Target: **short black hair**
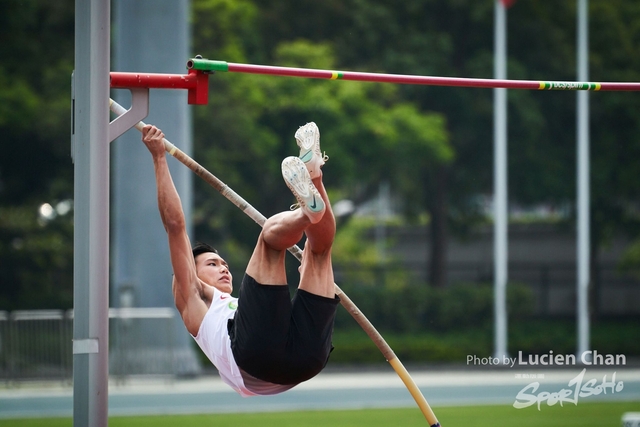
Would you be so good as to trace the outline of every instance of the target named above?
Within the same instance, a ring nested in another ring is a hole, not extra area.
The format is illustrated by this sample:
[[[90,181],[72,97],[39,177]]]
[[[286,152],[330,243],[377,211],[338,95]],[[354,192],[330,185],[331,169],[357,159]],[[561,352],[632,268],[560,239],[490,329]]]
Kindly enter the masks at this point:
[[[205,243],[197,242],[195,246],[192,248],[192,252],[194,259],[199,255],[203,253],[207,253],[211,252],[217,254],[219,254],[217,250],[211,246]]]

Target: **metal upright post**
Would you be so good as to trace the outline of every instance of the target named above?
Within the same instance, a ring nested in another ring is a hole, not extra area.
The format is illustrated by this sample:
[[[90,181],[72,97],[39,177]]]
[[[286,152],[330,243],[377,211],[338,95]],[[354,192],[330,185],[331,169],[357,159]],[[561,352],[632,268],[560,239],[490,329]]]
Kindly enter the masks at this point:
[[[508,269],[508,235],[507,172],[507,93],[505,88],[496,88],[494,92],[494,267],[494,357],[502,359],[507,353],[507,325],[506,292]],[[495,79],[506,79],[506,9],[501,0],[495,0]]]
[[[74,166],[74,314],[73,341],[73,408],[74,426],[107,427],[108,407],[108,339],[109,261],[109,154],[108,131],[109,108],[110,32],[110,0],[75,0],[75,69],[72,80],[72,155]]]
[[[590,252],[590,215],[589,208],[590,202],[589,165],[590,161],[589,152],[590,141],[589,136],[589,93],[585,91],[577,93],[577,224],[577,324],[577,352],[578,360],[582,360],[581,356],[589,349],[590,343],[588,295],[590,282],[589,264]],[[588,77],[588,0],[578,0],[578,37],[577,68],[578,78],[586,81]]]

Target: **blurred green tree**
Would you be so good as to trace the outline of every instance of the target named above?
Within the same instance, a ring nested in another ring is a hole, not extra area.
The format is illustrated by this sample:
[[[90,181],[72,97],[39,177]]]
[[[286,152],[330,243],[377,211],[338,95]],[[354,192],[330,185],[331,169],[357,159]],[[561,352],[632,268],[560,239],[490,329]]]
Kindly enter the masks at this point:
[[[73,168],[70,157],[70,85],[74,56],[74,2],[70,0],[56,2],[6,0],[0,3],[0,130],[0,241],[0,309],[35,308],[70,308],[72,304],[73,275],[72,268],[73,235],[72,226]],[[47,220],[37,212],[46,202],[52,207]],[[54,209],[60,205],[59,213]]]
[[[196,115],[196,150],[202,162],[267,216],[277,212],[290,205],[292,197],[281,181],[279,166],[282,158],[298,153],[293,135],[297,127],[314,120],[321,128],[322,148],[330,155],[325,182],[330,191],[341,197],[362,200],[370,196],[383,178],[399,188],[419,182],[422,174],[441,164],[449,163],[453,157],[442,115],[421,111],[415,104],[402,100],[396,86],[387,85],[233,74],[211,77],[212,99],[207,107],[198,109]],[[250,61],[251,45],[242,50],[236,42],[249,29],[257,27],[258,15],[247,3],[232,3],[215,0],[203,0],[194,4],[195,51],[206,57],[238,61]],[[245,237],[240,240],[248,243],[242,255],[246,257],[255,240],[255,233],[238,214],[233,206],[228,206],[215,198],[200,196],[198,216],[201,234],[215,230],[214,241],[232,235]],[[333,69],[336,65],[332,44],[293,38],[277,45],[269,56],[278,65]],[[221,20],[225,36],[210,38],[211,15],[201,13],[204,9],[215,12],[216,19]],[[225,52],[229,57],[220,57],[220,52]]]
[[[283,0],[255,0],[260,5],[266,53],[281,40],[302,36],[311,40],[332,43],[340,68],[411,74],[493,78],[494,2],[422,0],[409,2],[351,0],[316,2],[301,0],[293,5]],[[477,196],[493,194],[493,92],[485,89],[404,86],[399,89],[400,98],[414,103],[420,110],[437,112],[446,118],[446,126],[455,155],[453,161],[426,171],[416,185],[423,187],[422,196],[416,201],[416,190],[409,185],[395,190],[417,202],[406,206],[411,217],[426,207],[430,215],[431,245],[430,275],[432,284],[441,285],[446,282],[443,258],[449,229],[460,236],[483,219]],[[542,92],[510,90],[509,95],[509,201],[524,206],[545,205],[552,209],[568,211],[571,215],[559,226],[573,228],[576,187],[576,95],[570,92]],[[599,252],[617,232],[638,237],[638,220],[636,167],[638,98],[635,94],[618,92],[591,94],[592,264],[596,266]],[[552,7],[541,1],[520,1],[508,10],[508,79],[576,80],[576,2],[559,2]],[[639,4],[622,0],[589,3],[590,35],[590,73],[592,81],[640,81],[637,63]]]

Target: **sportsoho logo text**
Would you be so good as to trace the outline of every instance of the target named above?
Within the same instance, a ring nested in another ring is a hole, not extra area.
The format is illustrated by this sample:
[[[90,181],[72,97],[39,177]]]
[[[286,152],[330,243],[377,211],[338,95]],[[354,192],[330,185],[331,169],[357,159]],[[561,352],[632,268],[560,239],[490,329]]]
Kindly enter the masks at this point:
[[[536,404],[539,411],[543,402],[546,402],[549,407],[559,403],[562,407],[564,403],[571,403],[577,406],[579,398],[586,398],[603,394],[613,394],[621,392],[624,387],[623,381],[616,381],[616,373],[614,372],[610,381],[607,381],[607,375],[605,375],[600,383],[594,378],[584,382],[584,378],[586,371],[586,367],[575,377],[568,382],[568,388],[563,388],[556,392],[543,391],[536,393],[540,386],[539,382],[530,383],[519,392],[513,405],[514,408],[521,409]]]
[[[557,404],[571,403],[577,405],[580,398],[586,398],[603,394],[613,394],[621,392],[624,387],[623,381],[616,381],[616,371],[612,375],[610,381],[605,374],[601,381],[594,379],[585,380],[586,367],[580,373],[568,382],[567,388],[563,388],[558,391],[540,391],[540,382],[533,382],[524,387],[517,395],[513,406],[518,409],[529,407],[535,404],[539,411],[543,402],[550,406]],[[626,356],[621,354],[601,354],[596,351],[586,351],[579,355],[569,354],[556,354],[552,351],[541,355],[535,354],[524,355],[520,350],[517,357],[480,357],[473,355],[467,355],[467,365],[485,366],[490,365],[495,365],[512,368],[517,366],[526,368],[537,367],[566,366],[574,366],[579,364],[583,366],[626,366]],[[537,377],[544,377],[543,373]]]

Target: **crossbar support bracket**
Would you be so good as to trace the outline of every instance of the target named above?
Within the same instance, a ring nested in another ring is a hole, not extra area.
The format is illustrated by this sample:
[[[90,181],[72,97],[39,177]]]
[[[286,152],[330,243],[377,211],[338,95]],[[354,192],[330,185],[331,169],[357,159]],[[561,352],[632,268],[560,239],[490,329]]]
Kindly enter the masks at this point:
[[[148,116],[149,112],[149,88],[129,88],[132,95],[132,101],[131,108],[122,115],[119,116],[109,123],[108,133],[109,131],[108,141],[111,142],[136,125],[140,121]]]

